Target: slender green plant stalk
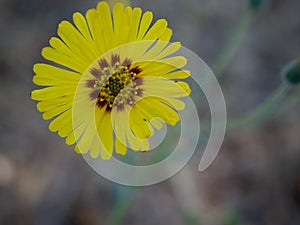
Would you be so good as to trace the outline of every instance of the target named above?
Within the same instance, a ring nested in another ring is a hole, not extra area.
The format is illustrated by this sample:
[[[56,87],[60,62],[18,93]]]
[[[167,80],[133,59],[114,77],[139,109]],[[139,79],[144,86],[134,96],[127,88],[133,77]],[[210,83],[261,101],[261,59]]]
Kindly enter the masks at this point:
[[[120,201],[116,204],[116,205],[114,209],[113,209],[109,219],[108,220],[107,225],[121,225],[123,220],[125,217],[130,207],[131,203],[128,199],[124,199]]]
[[[118,225],[122,224],[122,222],[127,214],[131,205],[132,200],[134,196],[136,193],[136,189],[134,188],[123,186],[116,186],[115,190],[117,195],[115,204],[107,221],[106,225]]]
[[[291,96],[287,97],[289,98],[287,99],[281,104],[279,108],[276,112],[275,116],[277,116],[281,115],[285,113],[293,107],[298,103],[299,103],[300,99],[300,89],[296,90],[295,89],[295,93],[292,93]]]
[[[297,100],[297,95],[299,100],[300,91],[298,91],[290,101],[285,101],[287,100],[283,98],[285,98],[290,88],[289,84],[282,83],[274,92],[271,96],[266,99],[263,103],[259,105],[253,110],[239,117],[235,118],[228,118],[227,127],[227,133],[231,134],[243,130],[252,129],[271,119],[289,109],[292,105],[296,104]],[[203,121],[201,124],[201,133],[210,133],[210,121]]]
[[[233,33],[225,47],[219,57],[216,61],[215,65],[211,68],[217,78],[220,77],[231,62],[235,55],[242,41],[248,30],[250,25],[253,20],[253,16],[254,14],[253,10],[248,9],[244,16],[243,17],[237,25]]]
[[[228,119],[227,130],[230,132],[237,131],[241,129],[247,129],[255,127],[272,118],[276,113],[279,108],[278,106],[282,104],[282,101],[286,95],[289,88],[288,84],[282,83],[274,93],[260,105],[252,111],[243,116],[236,118]]]

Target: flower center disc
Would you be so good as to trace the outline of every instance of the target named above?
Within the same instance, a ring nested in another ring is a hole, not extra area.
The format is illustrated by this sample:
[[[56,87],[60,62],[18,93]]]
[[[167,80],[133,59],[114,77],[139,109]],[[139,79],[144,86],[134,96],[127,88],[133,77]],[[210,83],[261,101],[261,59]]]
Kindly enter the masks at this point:
[[[87,86],[92,88],[95,90],[89,95],[93,99],[97,98],[97,105],[101,108],[105,106],[107,107],[106,110],[110,110],[114,106],[118,107],[119,111],[123,109],[125,104],[133,105],[135,101],[134,96],[141,94],[141,90],[138,85],[141,84],[142,79],[137,76],[142,71],[137,67],[132,68],[131,63],[128,59],[125,59],[123,63],[120,63],[119,58],[120,57],[112,56],[111,64],[109,64],[107,60],[101,58],[98,62],[100,68],[91,67],[90,73],[97,79],[88,81]]]
[[[127,66],[121,66],[121,68],[118,62],[114,66],[115,71],[107,73],[108,75],[108,79],[104,84],[101,89],[99,95],[100,101],[106,101],[108,102],[110,107],[112,107],[115,100],[117,100],[116,104],[118,105],[124,103],[121,101],[122,102],[119,101],[125,97],[129,97],[130,93],[122,92],[125,86],[130,85],[136,77],[135,73],[129,71]],[[105,69],[109,71],[109,67]],[[118,97],[119,93],[121,95]]]

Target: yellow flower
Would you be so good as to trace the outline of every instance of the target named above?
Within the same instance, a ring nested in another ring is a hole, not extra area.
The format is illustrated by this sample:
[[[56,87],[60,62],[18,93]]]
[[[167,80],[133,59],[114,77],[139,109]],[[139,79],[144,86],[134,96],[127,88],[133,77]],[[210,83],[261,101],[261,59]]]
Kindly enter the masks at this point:
[[[153,16],[151,12],[142,13],[140,8],[125,7],[119,2],[114,7],[111,15],[110,6],[105,2],[100,2],[95,9],[88,10],[85,17],[77,12],[73,14],[73,24],[67,21],[62,21],[58,27],[58,37],[52,37],[49,42],[51,46],[43,48],[42,55],[45,59],[52,62],[35,64],[33,82],[43,88],[31,92],[32,99],[37,100],[37,109],[42,113],[45,120],[53,119],[48,128],[53,132],[58,132],[59,136],[65,138],[68,145],[76,144],[75,151],[83,154],[89,152],[94,159],[100,155],[102,159],[109,159],[113,153],[113,148],[119,154],[125,154],[128,146],[134,150],[149,150],[148,138],[155,132],[153,128],[160,129],[163,122],[174,126],[180,119],[178,113],[174,110],[184,110],[184,103],[177,99],[191,94],[188,84],[175,80],[189,77],[189,72],[181,69],[186,63],[185,57],[181,56],[169,57],[180,49],[180,43],[168,43],[172,35],[172,30],[167,27],[167,20],[159,19],[151,26]]]

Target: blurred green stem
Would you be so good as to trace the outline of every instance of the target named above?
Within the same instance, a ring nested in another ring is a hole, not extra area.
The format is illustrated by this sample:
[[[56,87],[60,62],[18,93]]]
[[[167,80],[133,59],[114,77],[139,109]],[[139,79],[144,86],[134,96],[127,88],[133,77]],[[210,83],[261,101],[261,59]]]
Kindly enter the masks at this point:
[[[282,100],[283,98],[286,94],[289,88],[289,87],[286,83],[282,83],[273,94],[254,110],[239,118],[228,119],[227,130],[230,132],[238,130],[245,128],[252,128],[255,126],[257,126],[266,121],[274,116],[279,109],[280,104],[282,104]]]
[[[296,103],[297,95],[299,97],[300,91],[297,92],[295,97],[288,102],[283,100],[287,93],[290,87],[287,83],[282,83],[274,92],[271,96],[266,99],[263,103],[258,106],[253,110],[249,112],[244,115],[237,118],[227,118],[227,133],[233,133],[241,130],[252,129],[272,118],[279,115],[284,112],[288,110],[292,105]],[[210,133],[210,121],[204,121],[201,125],[201,132],[206,133]]]
[[[109,225],[120,225],[125,217],[131,205],[132,199],[135,193],[135,189],[134,191],[133,188],[122,186],[118,186],[116,187],[117,195],[117,200],[113,208],[106,224]]]
[[[253,19],[254,12],[251,10],[249,8],[243,17],[237,25],[232,35],[219,57],[216,61],[215,65],[211,68],[217,78],[221,76],[234,57],[237,51],[237,50],[241,43]]]
[[[122,200],[117,203],[115,207],[112,211],[112,213],[109,218],[107,224],[108,225],[118,225],[122,224],[122,222],[126,215],[130,206],[130,201],[126,200]]]
[[[281,104],[279,109],[276,111],[276,115],[274,116],[278,116],[284,114],[286,112],[298,103],[299,103],[300,99],[300,89],[296,90],[295,89],[295,93],[292,93],[291,96],[290,96]]]

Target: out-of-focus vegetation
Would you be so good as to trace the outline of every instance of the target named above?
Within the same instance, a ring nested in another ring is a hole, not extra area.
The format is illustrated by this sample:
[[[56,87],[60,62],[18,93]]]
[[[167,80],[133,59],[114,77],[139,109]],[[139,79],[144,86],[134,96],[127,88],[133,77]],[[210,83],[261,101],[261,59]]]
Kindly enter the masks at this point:
[[[131,188],[118,185],[104,179],[94,172],[79,155],[74,154],[72,147],[65,145],[64,141],[47,129],[48,123],[42,119],[28,93],[34,88],[31,80],[33,75],[32,68],[33,64],[43,60],[40,55],[41,48],[47,45],[49,38],[56,33],[57,24],[63,19],[71,20],[73,12],[78,11],[84,12],[98,3],[94,0],[75,1],[54,0],[50,1],[34,0],[0,0],[0,26],[1,30],[0,43],[0,178],[0,224],[23,225],[52,225],[145,224],[170,224],[174,225],[191,224],[216,225],[296,225],[300,223],[300,141],[299,137],[300,123],[299,117],[300,107],[298,103],[300,94],[298,86],[287,86],[282,75],[284,67],[300,56],[300,28],[300,0],[271,0],[267,1],[249,0],[195,0],[177,1],[173,0],[153,1],[134,0],[131,4],[154,12],[155,19],[166,18],[174,32],[173,40],[180,40],[184,46],[189,48],[199,55],[216,73],[224,93],[228,109],[229,131],[219,155],[209,169],[202,173],[197,172],[198,160],[203,150],[200,146],[192,161],[182,171],[167,182],[143,188]],[[287,79],[292,83],[299,82],[299,78],[293,75],[299,73],[299,66],[287,73]],[[204,99],[200,109],[200,115],[208,115]]]

